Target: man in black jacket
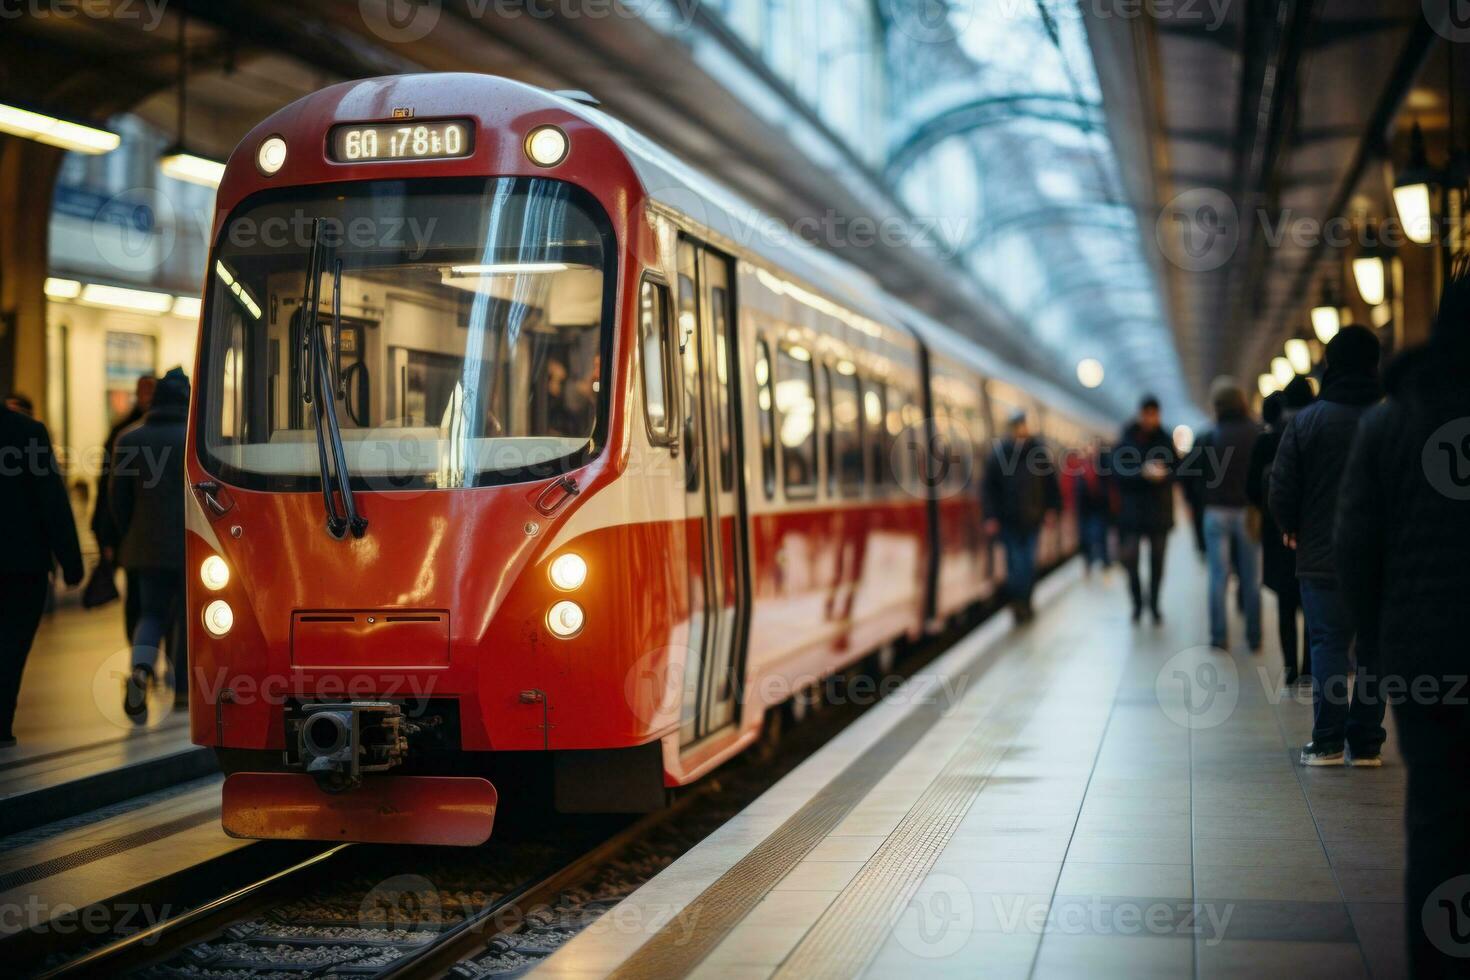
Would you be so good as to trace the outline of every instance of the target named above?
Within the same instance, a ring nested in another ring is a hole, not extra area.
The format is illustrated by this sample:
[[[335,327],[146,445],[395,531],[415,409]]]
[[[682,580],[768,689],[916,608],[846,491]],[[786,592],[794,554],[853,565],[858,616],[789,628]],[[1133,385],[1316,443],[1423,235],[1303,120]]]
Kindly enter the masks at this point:
[[[1322,390],[1319,399],[1296,415],[1284,431],[1272,472],[1268,498],[1271,510],[1288,546],[1296,550],[1301,597],[1312,646],[1314,723],[1311,742],[1301,750],[1301,763],[1311,766],[1343,765],[1345,744],[1354,765],[1379,766],[1385,706],[1373,685],[1375,630],[1357,634],[1357,682],[1349,693],[1350,656],[1356,631],[1349,604],[1339,587],[1339,569],[1334,548],[1334,526],[1341,483],[1360,418],[1382,395],[1378,372],[1380,345],[1373,333],[1363,326],[1346,327],[1328,344]]]
[[[1172,439],[1163,431],[1159,401],[1147,395],[1141,402],[1138,418],[1126,427],[1111,457],[1113,473],[1120,489],[1120,508],[1118,519],[1120,559],[1127,570],[1133,605],[1133,619],[1135,623],[1142,617],[1144,598],[1139,569],[1141,543],[1146,540],[1149,546],[1151,568],[1148,603],[1155,623],[1163,622],[1159,605],[1168,536],[1174,525],[1174,487],[1179,461]]]
[[[1408,859],[1406,916],[1414,978],[1470,977],[1470,939],[1465,914],[1470,908],[1470,687],[1465,680],[1470,671],[1470,402],[1470,276],[1461,271],[1447,286],[1429,345],[1401,356],[1387,373],[1388,400],[1364,416],[1348,465],[1337,514],[1337,560],[1344,597],[1364,635],[1377,629],[1383,690],[1394,702],[1396,730],[1408,771],[1407,805]]]
[[[982,486],[987,534],[1001,537],[1006,556],[1007,589],[1014,615],[1019,622],[1028,622],[1033,618],[1032,599],[1036,574],[1035,562],[1039,532],[1043,524],[1054,522],[1061,508],[1060,489],[1053,460],[1044,443],[1032,437],[1024,412],[1011,417],[1009,436],[996,445],[987,464]]]
[[[1237,571],[1249,649],[1258,652],[1262,644],[1259,581],[1259,544],[1250,528],[1248,482],[1250,454],[1260,429],[1249,415],[1245,394],[1231,378],[1222,377],[1213,382],[1211,396],[1217,420],[1216,427],[1200,436],[1182,469],[1197,480],[1201,489],[1209,575],[1209,621],[1211,644],[1218,649],[1228,649],[1226,596],[1232,565]]]
[[[132,639],[132,673],[126,685],[124,707],[128,714],[138,719],[146,712],[146,691],[152,686],[159,647],[166,646],[177,698],[181,700],[187,689],[187,665],[177,627],[184,599],[184,462],[189,382],[181,368],[174,368],[157,383],[151,407],[140,424],[122,434],[117,441],[109,497],[119,536],[118,561],[139,583],[139,616]]]
[[[0,748],[15,745],[13,724],[23,670],[48,596],[48,579],[55,564],[60,564],[67,585],[79,584],[84,573],[74,518],[45,425],[0,405],[0,539],[5,543],[0,549]]]
[[[1300,589],[1296,574],[1296,559],[1294,551],[1286,546],[1282,534],[1271,515],[1267,500],[1270,475],[1285,427],[1296,414],[1312,402],[1316,395],[1306,377],[1297,376],[1283,391],[1274,393],[1264,401],[1263,414],[1268,427],[1257,439],[1252,449],[1248,482],[1248,491],[1252,502],[1262,513],[1263,584],[1277,594],[1278,634],[1285,667],[1284,680],[1285,685],[1295,685],[1301,676],[1311,676],[1310,642],[1299,643],[1298,615],[1300,608]],[[1302,649],[1298,668],[1298,648]]]
[[[110,430],[105,443],[98,480],[98,487],[91,525],[102,559],[109,563],[116,563],[116,550],[120,542],[120,534],[113,519],[109,495],[112,462],[118,437],[141,421],[150,408],[157,380],[152,375],[143,375],[136,380],[134,406]],[[138,616],[139,587],[134,574],[127,573],[124,600],[124,624],[127,638],[130,643]]]

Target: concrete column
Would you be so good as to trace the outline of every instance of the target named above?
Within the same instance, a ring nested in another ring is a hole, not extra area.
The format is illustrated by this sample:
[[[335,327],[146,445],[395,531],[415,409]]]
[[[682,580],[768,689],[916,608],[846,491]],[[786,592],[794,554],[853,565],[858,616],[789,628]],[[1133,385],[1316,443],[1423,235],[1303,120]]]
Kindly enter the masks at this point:
[[[0,136],[0,235],[0,392],[21,391],[33,398],[38,416],[45,417],[47,372],[45,279],[48,271],[49,220],[56,177],[64,154],[61,150],[24,139]]]

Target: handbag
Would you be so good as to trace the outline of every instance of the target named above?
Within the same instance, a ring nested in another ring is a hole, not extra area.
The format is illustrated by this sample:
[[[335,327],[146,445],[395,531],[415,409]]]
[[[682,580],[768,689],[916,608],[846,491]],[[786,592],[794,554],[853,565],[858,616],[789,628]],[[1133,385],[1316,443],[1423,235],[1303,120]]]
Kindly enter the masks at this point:
[[[94,609],[121,598],[115,580],[117,567],[115,563],[104,558],[98,561],[83,589],[81,598],[82,606],[86,609]]]

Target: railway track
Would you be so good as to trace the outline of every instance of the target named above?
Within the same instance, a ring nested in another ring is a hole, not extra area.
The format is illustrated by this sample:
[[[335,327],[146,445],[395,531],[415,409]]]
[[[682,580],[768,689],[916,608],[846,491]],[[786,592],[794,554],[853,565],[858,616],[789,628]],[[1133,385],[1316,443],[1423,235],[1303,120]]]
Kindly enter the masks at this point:
[[[292,980],[329,976],[388,978],[446,975],[462,980],[514,977],[528,971],[741,809],[862,713],[866,706],[849,704],[824,710],[787,733],[772,754],[740,760],[677,799],[672,806],[639,819],[603,820],[555,818],[531,832],[497,838],[477,850],[344,844],[330,847],[147,929],[78,955],[38,976],[133,976],[166,980]],[[952,634],[931,640],[906,658],[898,674],[909,674],[948,647]]]

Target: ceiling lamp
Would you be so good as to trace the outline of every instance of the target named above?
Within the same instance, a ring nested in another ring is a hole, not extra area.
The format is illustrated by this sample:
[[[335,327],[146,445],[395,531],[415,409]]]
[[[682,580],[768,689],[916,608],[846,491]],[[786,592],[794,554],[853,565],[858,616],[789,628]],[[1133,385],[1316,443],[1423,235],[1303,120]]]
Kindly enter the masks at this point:
[[[1330,287],[1324,284],[1321,302],[1311,310],[1310,317],[1313,330],[1318,339],[1325,345],[1340,331],[1342,324],[1342,316]]]
[[[1351,265],[1355,283],[1360,296],[1368,307],[1376,307],[1383,303],[1386,297],[1387,275],[1387,264],[1393,253],[1382,244],[1381,230],[1375,225],[1365,226],[1365,246],[1353,259]]]
[[[1295,374],[1305,375],[1310,374],[1312,367],[1312,359],[1310,346],[1306,340],[1299,338],[1293,338],[1286,341],[1285,348],[1285,354]]]
[[[1077,374],[1079,382],[1086,388],[1093,389],[1100,387],[1105,379],[1105,369],[1101,362],[1093,358],[1087,358],[1080,361],[1077,366]]]
[[[176,143],[163,152],[158,161],[160,171],[169,178],[217,189],[223,177],[225,167],[223,163],[193,154],[186,150],[185,132],[187,61],[187,46],[185,33],[187,18],[181,14],[179,18],[179,30],[177,58],[178,62]]]
[[[1416,244],[1428,244],[1433,238],[1433,220],[1430,188],[1438,181],[1438,175],[1429,165],[1422,128],[1417,121],[1412,126],[1410,158],[1407,167],[1397,175],[1393,192],[1395,208],[1406,236]]]
[[[1268,397],[1280,389],[1274,376],[1270,373],[1264,373],[1259,376],[1258,381],[1258,386],[1260,393],[1263,398]]]
[[[1293,380],[1296,373],[1291,363],[1284,357],[1278,356],[1271,361],[1271,373],[1278,385],[1283,388]]]
[[[0,132],[76,152],[95,155],[110,152],[120,144],[120,137],[117,133],[91,126],[65,120],[58,117],[23,109],[16,106],[0,103]]]

